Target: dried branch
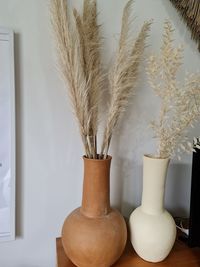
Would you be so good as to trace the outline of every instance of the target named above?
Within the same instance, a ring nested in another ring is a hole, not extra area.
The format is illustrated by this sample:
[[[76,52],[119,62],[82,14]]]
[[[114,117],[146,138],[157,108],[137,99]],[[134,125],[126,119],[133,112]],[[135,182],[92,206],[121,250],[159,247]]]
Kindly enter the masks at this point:
[[[181,84],[177,79],[178,70],[181,68],[182,62],[183,46],[174,47],[173,42],[173,31],[174,31],[170,22],[166,21],[164,25],[163,44],[159,55],[155,56],[151,56],[148,60],[147,72],[149,83],[155,92],[161,99],[161,103],[160,112],[158,120],[154,120],[151,125],[155,133],[155,136],[158,140],[158,147],[157,152],[159,157],[163,158],[170,157],[178,153],[178,157],[181,152],[191,152],[193,148],[192,143],[188,141],[187,134],[188,128],[196,122],[200,115],[200,73],[197,73],[186,75],[184,84]]]

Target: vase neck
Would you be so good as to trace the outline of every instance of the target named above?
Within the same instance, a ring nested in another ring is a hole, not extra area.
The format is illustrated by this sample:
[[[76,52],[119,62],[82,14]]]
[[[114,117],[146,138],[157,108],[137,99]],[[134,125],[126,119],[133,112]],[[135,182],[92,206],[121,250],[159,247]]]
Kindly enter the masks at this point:
[[[165,190],[165,186],[167,171],[169,163],[169,159],[167,158],[165,159],[153,158],[146,156],[144,156],[143,163],[143,184],[142,203],[141,207],[144,212],[150,214],[158,214],[163,212],[164,210],[164,202]]]
[[[109,159],[103,160],[96,160],[84,158],[84,174],[83,189],[82,202],[81,211],[85,216],[92,217],[100,217],[105,215],[109,213],[110,207],[110,171],[111,157],[107,158]]]

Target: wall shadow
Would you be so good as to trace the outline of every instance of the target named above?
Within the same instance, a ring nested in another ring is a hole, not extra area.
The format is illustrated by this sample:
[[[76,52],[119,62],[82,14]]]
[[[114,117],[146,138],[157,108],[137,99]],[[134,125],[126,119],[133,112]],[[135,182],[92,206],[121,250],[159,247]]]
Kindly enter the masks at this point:
[[[190,206],[191,184],[191,164],[175,163],[174,164],[170,164],[168,174],[166,186],[166,193],[165,198],[166,206],[174,216],[184,217],[188,217],[189,215]]]

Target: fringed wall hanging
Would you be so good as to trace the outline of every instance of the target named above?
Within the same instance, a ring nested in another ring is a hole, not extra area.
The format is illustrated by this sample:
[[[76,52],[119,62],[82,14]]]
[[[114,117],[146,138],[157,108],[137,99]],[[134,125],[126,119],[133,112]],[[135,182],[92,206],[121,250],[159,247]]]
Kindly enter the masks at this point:
[[[200,51],[200,1],[198,0],[170,0],[173,4],[179,11],[181,15],[185,21],[188,27],[191,31],[191,38],[197,42],[199,51]]]

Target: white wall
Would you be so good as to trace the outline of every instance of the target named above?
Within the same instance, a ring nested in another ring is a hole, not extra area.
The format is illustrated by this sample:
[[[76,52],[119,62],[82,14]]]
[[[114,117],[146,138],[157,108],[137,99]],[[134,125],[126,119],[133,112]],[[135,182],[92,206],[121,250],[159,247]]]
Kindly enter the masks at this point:
[[[0,0],[0,26],[13,28],[16,33],[15,43],[16,61],[17,129],[17,230],[18,236],[16,242],[0,243],[0,267],[55,267],[55,238],[60,235],[61,226],[66,215],[76,207],[80,205],[82,181],[82,157],[83,152],[76,124],[71,111],[66,91],[55,70],[55,58],[49,20],[47,0]],[[120,208],[125,215],[129,214],[132,208],[140,204],[142,176],[142,154],[154,151],[154,142],[151,131],[147,128],[148,122],[157,109],[158,101],[153,95],[142,74],[140,85],[123,122],[120,126],[113,139],[111,152],[113,156],[112,175],[112,204]],[[159,47],[163,21],[167,18],[171,19],[176,29],[176,40],[185,44],[185,69],[195,71],[199,66],[199,54],[194,44],[190,39],[190,34],[169,1],[165,0],[136,0],[134,10],[137,17],[135,23],[137,29],[144,19],[154,18],[154,23],[149,41],[150,45],[147,55],[151,49],[157,51]],[[178,163],[173,161],[170,168],[167,186],[166,201],[166,206],[177,214],[187,214],[189,207],[189,198],[191,165],[191,156],[187,156]],[[99,0],[100,21],[104,22],[103,31],[106,37],[104,57],[110,59],[116,46],[122,9],[127,0]],[[81,6],[82,0],[73,0],[77,6]],[[198,135],[198,130],[194,130],[191,134]]]

